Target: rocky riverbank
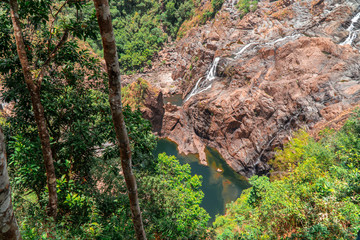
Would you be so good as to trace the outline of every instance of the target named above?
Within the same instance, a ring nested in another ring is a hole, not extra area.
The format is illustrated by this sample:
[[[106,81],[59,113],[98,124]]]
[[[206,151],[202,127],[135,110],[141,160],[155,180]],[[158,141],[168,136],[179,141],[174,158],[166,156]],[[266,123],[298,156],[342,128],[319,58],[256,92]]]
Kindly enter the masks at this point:
[[[214,20],[202,26],[192,29],[181,39],[161,52],[157,61],[150,73],[141,75],[167,94],[182,93],[185,100],[182,106],[165,105],[159,135],[170,138],[178,144],[181,153],[199,153],[201,163],[206,163],[204,150],[206,145],[216,148],[222,155],[228,164],[239,173],[246,176],[266,173],[270,168],[266,161],[274,155],[274,149],[282,146],[291,136],[293,132],[300,128],[312,129],[321,124],[331,121],[349,109],[357,105],[360,99],[360,54],[358,48],[357,30],[359,26],[357,16],[359,4],[355,2],[334,0],[324,1],[296,1],[280,0],[275,2],[259,1],[257,10],[241,18],[232,1],[226,2]]]

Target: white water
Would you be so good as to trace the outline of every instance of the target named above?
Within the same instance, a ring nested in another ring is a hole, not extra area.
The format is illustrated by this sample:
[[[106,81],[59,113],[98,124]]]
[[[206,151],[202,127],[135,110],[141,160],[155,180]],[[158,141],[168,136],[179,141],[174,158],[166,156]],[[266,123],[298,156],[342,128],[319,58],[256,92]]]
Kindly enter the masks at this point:
[[[360,12],[358,13],[357,13],[351,21],[351,25],[345,30],[349,31],[349,34],[347,38],[344,42],[340,43],[340,45],[344,45],[348,44],[351,45],[356,38],[357,36],[357,32],[360,30],[354,30],[355,27],[354,24],[357,23],[360,17]]]
[[[195,95],[211,88],[213,81],[216,77],[216,69],[220,59],[220,57],[216,57],[213,62],[207,74],[206,78],[202,81],[200,80],[204,79],[201,77],[197,82],[195,86],[185,99],[184,102],[185,102]]]
[[[274,40],[274,41],[263,44],[262,44],[255,42],[250,43],[246,45],[238,51],[235,55],[235,59],[238,59],[242,53],[244,53],[250,46],[255,45],[274,45],[279,42],[281,42],[287,39],[296,39],[302,35],[300,34],[294,34],[281,38]]]
[[[207,90],[211,88],[212,86],[213,81],[216,77],[216,69],[220,59],[219,57],[216,57],[213,62],[205,78],[204,81],[202,76],[196,83],[195,86],[187,96],[184,100],[184,102],[185,102],[195,95]],[[262,45],[273,45],[279,42],[283,41],[287,39],[295,39],[301,36],[301,34],[295,34],[288,36],[275,40],[272,42],[266,43]],[[255,45],[260,45],[260,43],[254,42],[253,42],[246,45],[239,50],[235,55],[235,59],[239,58],[241,54],[245,52],[250,46]]]
[[[216,76],[216,69],[220,59],[219,57],[216,57],[214,60],[212,65],[208,73],[205,81],[212,81]]]
[[[190,93],[191,94],[187,94],[189,95],[184,99],[184,103],[185,102],[189,99],[196,94],[196,89],[198,89],[198,86],[201,80],[202,80],[202,76],[197,82],[195,86]]]
[[[279,42],[283,41],[287,39],[292,39],[292,40],[296,39],[302,35],[300,34],[292,34],[294,35],[285,36],[287,37],[280,38],[272,42],[264,44],[267,45],[273,45]]]
[[[252,45],[256,45],[259,43],[253,43],[255,42],[251,43],[250,43],[246,45],[235,54],[236,55],[235,58],[236,60],[239,56],[240,57],[241,54],[248,48]]]

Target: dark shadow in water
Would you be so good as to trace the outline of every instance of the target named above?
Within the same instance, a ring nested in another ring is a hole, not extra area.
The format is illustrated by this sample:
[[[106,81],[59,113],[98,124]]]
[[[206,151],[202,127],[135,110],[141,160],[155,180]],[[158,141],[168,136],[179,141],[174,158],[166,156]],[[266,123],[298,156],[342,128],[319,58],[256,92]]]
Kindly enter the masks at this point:
[[[179,106],[181,106],[183,102],[182,95],[183,94],[175,94],[168,97],[164,97],[164,104],[167,104],[169,102],[174,105]]]
[[[174,143],[166,139],[159,139],[157,147],[154,151],[156,155],[164,152],[168,155],[175,155],[181,164],[188,163],[191,167],[192,175],[202,175],[203,177],[202,190],[205,196],[204,197],[201,206],[204,207],[211,217],[210,224],[214,221],[217,214],[225,214],[225,205],[230,202],[236,200],[240,195],[243,190],[249,188],[250,185],[246,179],[232,170],[221,157],[221,155],[215,150],[210,148],[206,148],[206,155],[209,166],[204,166],[200,164],[197,155],[192,154],[186,155],[180,154],[177,150],[177,144]],[[217,172],[218,168],[222,170],[222,172]]]

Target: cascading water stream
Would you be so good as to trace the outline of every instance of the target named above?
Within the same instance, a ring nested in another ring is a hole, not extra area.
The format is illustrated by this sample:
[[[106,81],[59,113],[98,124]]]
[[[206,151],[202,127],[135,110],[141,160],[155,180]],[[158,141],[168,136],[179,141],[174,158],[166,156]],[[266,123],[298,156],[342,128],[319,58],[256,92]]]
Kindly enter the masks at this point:
[[[212,81],[216,76],[216,69],[220,59],[219,57],[216,57],[214,60],[212,65],[208,73],[205,81]]]
[[[185,102],[195,95],[211,88],[212,86],[213,81],[216,77],[216,69],[220,59],[219,57],[216,57],[213,62],[205,78],[204,81],[202,76],[196,83],[195,86],[187,96],[184,101]],[[250,46],[255,45],[273,45],[279,42],[283,41],[287,39],[295,39],[301,36],[301,34],[294,34],[287,36],[273,41],[268,43],[262,44],[255,42],[250,43],[241,48],[235,55],[235,59],[239,58],[241,54],[245,52]]]
[[[198,88],[199,84],[202,79],[202,76],[201,79],[200,77],[198,81],[197,81],[195,86],[190,93],[184,100],[184,102],[185,102],[193,96],[195,95]]]
[[[347,44],[352,45],[353,41],[356,39],[357,35],[358,29],[356,31],[354,24],[356,24],[360,18],[360,12],[356,14],[351,21],[351,25],[345,30],[349,31],[349,35],[348,36],[344,42],[340,43],[340,45],[345,45]]]
[[[301,34],[293,33],[293,34],[288,36],[277,39],[271,42],[270,42],[263,44],[256,42],[252,42],[246,45],[239,50],[235,55],[235,59],[238,59],[242,53],[244,53],[247,49],[253,45],[255,46],[258,45],[263,46],[270,45],[274,45],[279,42],[281,42],[287,39],[296,39],[301,36]]]
[[[191,97],[208,89],[211,88],[213,81],[216,77],[216,69],[220,59],[220,57],[216,57],[213,62],[207,74],[206,78],[202,81],[200,80],[204,79],[201,77],[197,82],[195,86],[190,93],[185,99],[184,102],[185,102],[191,98]]]
[[[281,38],[280,38],[272,42],[268,43],[265,44],[268,45],[273,45],[279,42],[281,42],[287,39],[294,39],[292,40],[296,39],[302,35],[300,34],[292,33],[294,34]]]
[[[235,56],[236,54],[235,59],[239,58],[242,53],[248,48],[252,45],[256,45],[259,43],[250,43],[244,46],[244,47],[239,50],[241,51],[239,51],[235,54]]]

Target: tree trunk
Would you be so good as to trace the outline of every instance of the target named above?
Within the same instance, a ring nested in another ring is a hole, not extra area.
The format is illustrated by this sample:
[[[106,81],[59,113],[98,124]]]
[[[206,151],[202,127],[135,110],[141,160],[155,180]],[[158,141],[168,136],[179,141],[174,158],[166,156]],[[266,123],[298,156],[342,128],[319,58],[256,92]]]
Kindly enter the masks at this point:
[[[22,67],[24,78],[28,89],[30,93],[35,118],[42,147],[42,150],[47,177],[47,183],[49,194],[49,200],[47,208],[47,215],[56,219],[57,211],[57,202],[56,179],[55,170],[53,162],[52,153],[50,143],[50,139],[45,119],[44,111],[43,107],[41,103],[40,90],[40,86],[38,86],[30,71],[30,67],[26,53],[18,12],[18,5],[17,0],[10,0],[11,17],[13,26],[17,49],[18,54]]]
[[[121,163],[124,176],[127,187],[134,226],[137,239],[141,240],[146,239],[138,198],[136,180],[132,170],[131,153],[129,141],[122,111],[121,92],[120,70],[112,24],[108,0],[94,0],[94,2],[104,50],[104,55],[109,81],[109,99],[113,121],[118,142],[120,150]]]
[[[16,219],[14,215],[12,203],[11,198],[11,191],[8,173],[7,171],[6,150],[4,140],[4,136],[0,127],[0,240],[17,240],[21,239],[21,237]]]

